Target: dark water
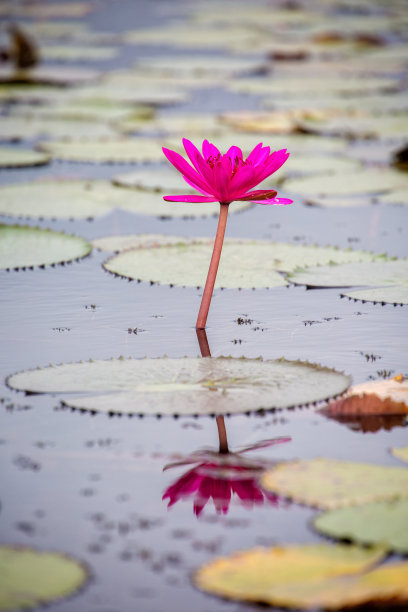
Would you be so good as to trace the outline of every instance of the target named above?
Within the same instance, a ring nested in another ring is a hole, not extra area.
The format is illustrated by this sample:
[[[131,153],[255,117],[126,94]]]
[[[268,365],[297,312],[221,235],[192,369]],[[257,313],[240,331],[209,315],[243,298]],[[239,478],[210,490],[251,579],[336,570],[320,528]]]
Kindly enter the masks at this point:
[[[75,598],[48,607],[54,612],[130,612],[252,610],[253,606],[221,601],[196,591],[190,582],[193,570],[215,556],[261,544],[323,541],[308,525],[316,511],[295,505],[259,506],[251,511],[232,500],[228,515],[218,517],[210,502],[199,520],[193,514],[193,500],[179,502],[169,511],[161,498],[165,489],[184,470],[162,471],[174,453],[188,454],[200,448],[218,445],[215,419],[111,418],[61,410],[58,396],[26,396],[6,388],[6,377],[18,371],[52,363],[116,357],[199,356],[194,326],[201,295],[196,289],[153,286],[128,282],[109,275],[100,266],[109,255],[95,251],[84,260],[68,266],[0,274],[1,299],[0,348],[0,446],[1,464],[0,525],[2,542],[64,552],[82,560],[90,568],[91,583]],[[313,290],[293,286],[269,290],[247,291],[215,291],[207,332],[212,355],[299,359],[322,364],[349,373],[356,383],[408,372],[406,308],[368,304],[340,299],[337,289]],[[308,244],[349,246],[402,257],[408,254],[406,233],[408,208],[381,205],[343,210],[306,207],[300,200],[287,209],[258,206],[229,218],[227,232],[229,237],[249,237]],[[226,420],[231,448],[253,444],[265,438],[291,436],[291,443],[251,454],[271,460],[325,456],[388,465],[399,465],[388,449],[408,443],[406,430],[403,426],[367,434],[328,420],[310,408],[262,416],[237,416]],[[216,218],[165,221],[116,211],[95,221],[41,221],[38,225],[74,233],[89,239],[113,233],[163,233],[185,236],[214,235]],[[97,11],[86,19],[94,28],[117,30],[154,25],[159,3],[101,2]],[[110,177],[131,167],[53,162],[48,168],[0,171],[2,184],[45,176]],[[213,89],[209,106],[213,110],[256,107],[257,101]],[[135,50],[125,47],[118,65],[127,66]],[[186,109],[208,110],[207,100],[197,98]],[[238,316],[253,319],[251,325],[237,325]],[[161,13],[169,11],[169,5],[162,4]]]

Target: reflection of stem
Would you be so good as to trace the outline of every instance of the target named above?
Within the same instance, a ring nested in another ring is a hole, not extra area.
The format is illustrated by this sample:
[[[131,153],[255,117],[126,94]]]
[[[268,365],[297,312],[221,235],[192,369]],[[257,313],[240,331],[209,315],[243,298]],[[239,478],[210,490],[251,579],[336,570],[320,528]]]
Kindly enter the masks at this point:
[[[218,431],[219,439],[219,454],[228,454],[229,452],[227,437],[225,423],[223,416],[217,416],[216,419]]]
[[[220,210],[219,219],[216,236],[214,244],[212,256],[205,286],[196,325],[196,329],[205,329],[207,318],[211,302],[212,295],[218,269],[224,237],[228,213],[229,203],[220,203]]]

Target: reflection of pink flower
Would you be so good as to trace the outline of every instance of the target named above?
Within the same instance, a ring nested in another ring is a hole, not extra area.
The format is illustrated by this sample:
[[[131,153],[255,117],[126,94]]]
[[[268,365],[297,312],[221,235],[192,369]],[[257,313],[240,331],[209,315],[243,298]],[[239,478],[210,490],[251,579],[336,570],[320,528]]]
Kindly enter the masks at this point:
[[[164,154],[173,165],[182,175],[185,181],[202,195],[168,195],[163,198],[168,201],[191,202],[214,202],[229,203],[233,201],[247,201],[264,204],[283,205],[291,204],[292,200],[284,198],[276,198],[277,192],[273,190],[249,191],[279,169],[289,157],[289,153],[284,149],[270,153],[270,147],[263,147],[260,142],[244,160],[241,148],[232,145],[224,155],[212,144],[205,139],[202,146],[202,154],[188,139],[183,139],[183,144],[187,155],[192,165],[176,152],[163,148]]]
[[[230,465],[226,469],[214,463],[203,463],[189,471],[167,488],[162,499],[169,499],[168,508],[180,500],[194,495],[194,513],[199,517],[208,501],[212,498],[217,514],[227,514],[233,493],[237,495],[240,501],[248,508],[263,504],[265,499],[274,505],[278,505],[279,497],[262,489],[257,480],[260,471],[237,465]]]
[[[162,499],[169,499],[168,507],[173,506],[178,500],[194,496],[194,512],[198,517],[211,497],[212,497],[217,514],[227,514],[232,495],[236,494],[242,504],[248,508],[262,504],[266,501],[276,506],[281,501],[278,496],[263,489],[259,482],[259,478],[264,470],[270,467],[273,462],[260,459],[248,459],[242,454],[253,451],[262,449],[291,441],[290,437],[282,437],[260,441],[233,454],[227,450],[223,452],[205,451],[199,451],[165,466],[165,470],[174,467],[191,464],[198,464],[183,475],[166,489]],[[223,446],[228,449],[225,438]]]

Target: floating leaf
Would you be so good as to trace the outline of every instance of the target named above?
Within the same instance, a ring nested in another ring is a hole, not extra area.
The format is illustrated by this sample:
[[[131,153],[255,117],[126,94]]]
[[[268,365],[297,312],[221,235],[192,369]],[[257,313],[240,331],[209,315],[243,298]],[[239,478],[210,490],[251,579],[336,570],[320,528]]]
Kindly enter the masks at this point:
[[[408,204],[408,186],[404,189],[399,188],[391,192],[381,196],[379,199],[381,203],[400,204]]]
[[[49,141],[38,144],[38,149],[49,153],[55,158],[73,161],[97,163],[127,163],[153,161],[162,161],[163,155],[161,144],[153,139],[117,139],[95,140],[90,139],[85,141],[74,140],[69,142],[65,141]]]
[[[408,497],[408,471],[403,468],[378,466],[374,465],[329,459],[320,458],[318,459],[289,462],[265,473],[262,479],[263,486],[268,490],[287,497],[299,503],[323,509],[333,509],[346,506],[368,503],[374,501],[383,501]]]
[[[54,101],[51,99],[48,104],[36,105],[25,103],[18,104],[10,109],[13,118],[17,116],[31,117],[51,119],[59,119],[83,121],[98,121],[115,122],[128,118],[137,120],[141,122],[151,119],[154,115],[154,109],[148,106],[143,105],[125,104],[107,100],[97,101],[83,101],[79,100],[59,101]],[[30,92],[27,90],[27,97],[30,97]],[[30,88],[34,91],[40,88]]]
[[[35,151],[28,149],[19,149],[8,147],[0,147],[0,167],[5,168],[11,168],[44,165],[50,162],[50,157],[48,154]]]
[[[113,85],[109,79],[105,80],[90,86],[78,88],[70,93],[70,99],[87,102],[105,102],[131,104],[149,104],[161,106],[181,103],[187,101],[189,97],[188,93],[178,88],[173,84],[168,85],[164,84],[153,83],[149,86],[135,87],[133,80],[128,82],[123,81],[118,85]]]
[[[217,134],[224,128],[213,114],[192,114],[188,115],[184,113],[181,115],[169,114],[160,116],[149,122],[143,122],[136,117],[132,118],[126,118],[115,124],[115,128],[124,133],[159,132],[165,134],[179,134],[181,137],[187,134],[190,138],[193,133],[196,139],[199,134],[204,139],[206,136],[208,139],[210,134]]]
[[[0,610],[8,611],[26,609],[32,609],[71,596],[84,586],[89,577],[88,572],[82,564],[75,560],[64,555],[52,552],[42,552],[27,548],[16,548],[9,546],[0,546]]]
[[[9,116],[0,118],[0,140],[5,141],[11,141],[29,139],[34,139],[41,136],[42,137],[62,138],[66,140],[79,139],[85,142],[91,138],[96,138],[111,137],[115,135],[115,130],[107,124],[102,123],[77,120],[45,118],[37,117]]]
[[[147,167],[138,168],[131,172],[123,173],[117,175],[113,177],[113,184],[129,188],[138,188],[156,191],[167,194],[177,190],[177,193],[195,193],[181,177],[179,173],[174,172],[170,166],[156,166],[152,167],[146,166]],[[217,203],[217,211],[219,206]]]
[[[60,86],[75,85],[83,83],[88,83],[97,80],[100,76],[100,72],[86,68],[72,67],[64,67],[57,65],[42,65],[26,70],[17,70],[8,66],[0,66],[0,83],[16,84],[19,83],[43,85],[47,85],[51,84]]]
[[[320,198],[319,204],[324,196],[334,196],[338,198],[341,196],[366,195],[372,195],[385,193],[394,189],[402,189],[408,187],[408,177],[404,173],[389,169],[380,169],[376,168],[324,176],[314,176],[285,180],[285,191],[292,193],[298,193],[308,201],[308,203],[313,203],[313,198]]]
[[[42,180],[36,182],[12,184],[0,187],[0,214],[22,217],[35,218],[84,219],[96,217],[106,214],[117,208],[136,214],[164,217],[193,217],[218,214],[219,208],[219,203],[201,204],[170,203],[163,201],[162,195],[141,190],[133,190],[116,187],[107,181],[99,180],[94,181],[78,180]],[[238,203],[234,210],[238,212],[249,207],[247,203]]]
[[[67,364],[18,373],[8,378],[8,385],[14,389],[40,393],[64,393],[64,403],[72,407],[107,413],[130,414],[198,415],[247,413],[253,411],[280,409],[322,400],[342,393],[349,386],[349,378],[345,375],[317,365],[281,360],[264,362],[258,359],[237,359],[220,357],[216,359],[209,358],[159,359],[124,359]],[[78,393],[88,394],[78,398]]]
[[[231,599],[267,604],[281,608],[337,610],[363,604],[391,604],[402,603],[408,601],[408,563],[391,563],[372,570],[373,565],[382,559],[384,553],[378,549],[368,549],[342,545],[300,545],[298,546],[281,546],[268,549],[258,548],[233,554],[227,557],[217,559],[201,567],[194,575],[194,582],[198,588],[219,596]]]
[[[403,461],[408,463],[408,446],[404,447],[398,448],[392,448],[391,451],[394,456],[399,459]]]
[[[45,45],[40,48],[41,57],[47,60],[64,61],[104,61],[116,58],[119,54],[119,50],[115,47],[99,46],[100,47],[92,46],[64,45]]]
[[[320,532],[330,537],[350,540],[357,543],[381,546],[390,550],[401,553],[408,553],[408,532],[406,528],[408,515],[408,500],[391,500],[347,508],[343,508],[320,514],[313,522],[313,526]]]
[[[391,303],[408,303],[408,260],[383,260],[379,257],[376,261],[351,263],[345,263],[340,265],[318,266],[298,270],[289,275],[289,279],[296,284],[302,284],[313,287],[333,287],[372,286],[384,286],[377,289],[372,289],[342,292],[342,295],[368,301]]]
[[[341,250],[335,248],[306,246],[258,241],[231,240],[226,239],[215,286],[229,288],[258,288],[284,286],[288,284],[286,280],[278,271],[288,272],[294,270],[300,265],[332,262],[353,261],[371,261],[374,256],[365,252]],[[158,283],[185,286],[200,286],[205,282],[212,242],[197,244],[193,241],[180,238],[181,243],[176,245],[142,249],[127,252],[110,259],[104,264],[106,270],[125,277],[148,282],[153,281]]]
[[[156,247],[165,245],[182,243],[187,239],[176,236],[172,236],[161,234],[139,234],[137,235],[107,236],[93,240],[92,243],[93,247],[103,251],[121,252],[131,249]],[[208,243],[208,238],[202,239],[195,239],[191,241]]]
[[[352,116],[335,117],[323,120],[315,119],[299,119],[298,125],[303,131],[314,134],[319,134],[331,136],[342,136],[353,139],[357,138],[364,139],[403,139],[408,129],[408,116],[402,113],[401,115],[364,117]]]
[[[168,55],[164,56],[144,57],[136,64],[136,68],[142,70],[159,74],[190,75],[207,75],[229,77],[233,76],[258,73],[265,70],[265,62],[257,59],[229,57],[223,56],[219,57],[214,55],[194,55],[172,56]],[[161,28],[160,35],[162,45],[163,31]],[[225,37],[226,32],[223,30],[221,37]],[[208,30],[205,36],[209,36]],[[144,34],[148,35],[145,29]]]
[[[0,225],[0,269],[13,269],[37,266],[50,265],[67,262],[84,257],[90,253],[92,247],[84,239],[59,232],[26,226],[8,225]]]

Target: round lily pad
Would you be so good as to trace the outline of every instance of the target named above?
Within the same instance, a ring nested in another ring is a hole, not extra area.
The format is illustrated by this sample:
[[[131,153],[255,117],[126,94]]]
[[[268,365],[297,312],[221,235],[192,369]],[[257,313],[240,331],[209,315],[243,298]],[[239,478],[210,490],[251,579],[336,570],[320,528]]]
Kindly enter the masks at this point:
[[[172,56],[168,55],[164,56],[144,57],[136,64],[136,68],[157,73],[178,75],[180,74],[213,75],[229,77],[237,75],[251,74],[264,71],[265,67],[265,62],[250,58],[242,58],[207,55],[194,55]],[[161,29],[160,34],[161,38],[160,43],[162,43],[163,32]],[[221,35],[225,37],[225,29]],[[207,30],[206,34],[207,38],[209,34]]]
[[[199,134],[203,138],[209,138],[209,135],[218,133],[224,128],[213,114],[191,114],[187,115],[184,113],[180,115],[171,114],[159,116],[148,122],[142,122],[137,116],[126,118],[118,122],[115,126],[122,133],[159,132],[165,134],[179,134],[179,136],[194,135],[196,139]]]
[[[168,244],[179,244],[186,240],[178,236],[172,236],[161,234],[139,234],[137,235],[128,235],[108,236],[99,238],[92,241],[93,247],[103,251],[121,252],[131,249],[156,247]],[[202,239],[194,239],[194,242],[203,242],[207,243],[209,239],[206,238]]]
[[[38,166],[48,164],[51,158],[48,154],[28,149],[19,149],[8,147],[0,147],[0,167],[5,168],[13,168],[29,166]]]
[[[313,521],[313,526],[320,532],[330,537],[350,540],[356,543],[375,545],[386,547],[390,550],[404,554],[408,553],[408,532],[406,528],[408,513],[408,499],[385,501],[347,508],[342,508],[321,514]]]
[[[126,163],[156,161],[162,161],[163,155],[161,143],[152,139],[117,139],[95,140],[89,139],[85,141],[73,140],[69,142],[65,141],[51,141],[40,143],[38,149],[51,154],[54,158],[72,161],[99,163]]]
[[[386,116],[361,117],[350,115],[351,116],[335,117],[326,120],[310,119],[299,119],[298,124],[301,129],[307,132],[326,135],[343,136],[353,139],[357,138],[364,139],[403,139],[408,129],[408,114],[400,114],[398,115]]]
[[[60,600],[73,595],[82,588],[89,578],[88,571],[81,563],[67,556],[53,552],[37,551],[29,548],[5,546],[0,546],[0,611],[6,611],[31,609]]]
[[[42,393],[62,393],[64,404],[75,408],[114,414],[210,415],[215,414],[230,414],[279,409],[316,402],[341,393],[349,386],[349,378],[345,375],[317,365],[283,360],[267,361],[256,359],[220,358],[148,359],[121,359],[59,365],[15,374],[8,379],[8,385],[14,389]]]
[[[342,295],[368,301],[391,303],[408,303],[408,260],[383,260],[379,258],[373,261],[346,263],[340,265],[318,266],[297,270],[289,275],[290,281],[296,284],[302,284],[313,287],[343,287],[364,286],[373,287],[377,286],[380,288],[342,292]]]
[[[40,47],[40,51],[41,57],[47,60],[64,61],[68,61],[72,62],[79,61],[104,61],[116,58],[119,54],[119,50],[115,47],[99,46],[84,46],[74,45],[45,45]]]
[[[289,283],[279,272],[289,272],[295,270],[299,265],[348,261],[371,261],[375,257],[369,253],[325,247],[306,246],[258,241],[231,240],[226,239],[224,245],[215,287],[234,288],[259,288],[285,286]],[[104,265],[105,269],[115,274],[137,280],[183,286],[201,286],[205,282],[212,250],[212,241],[197,243],[192,240],[180,239],[180,244],[151,248],[132,250],[109,259]]]
[[[313,197],[320,197],[320,202],[323,196],[344,196],[363,195],[368,194],[372,195],[385,193],[394,189],[400,189],[408,187],[408,177],[402,172],[390,169],[365,169],[344,173],[334,174],[326,176],[314,176],[285,180],[285,190],[290,193],[297,193],[307,198],[307,201],[313,203]]]
[[[100,76],[99,72],[87,68],[73,67],[64,67],[57,65],[40,65],[40,66],[25,70],[16,70],[12,67],[8,66],[0,66],[0,82],[11,84],[21,83],[43,85],[51,84],[60,86],[75,85],[91,82],[97,80]]]
[[[36,182],[13,184],[0,187],[0,214],[17,217],[32,218],[75,219],[87,219],[104,215],[118,208],[131,213],[161,217],[195,217],[209,215],[216,215],[219,211],[219,203],[202,203],[198,204],[174,203],[165,202],[161,194],[142,190],[134,190],[117,187],[104,180],[44,180]],[[237,203],[233,211],[238,212],[244,210],[250,206],[246,203]]]
[[[131,104],[148,104],[160,106],[176,104],[184,102],[189,99],[189,95],[186,91],[176,87],[172,84],[162,84],[154,83],[140,87],[135,86],[134,81],[127,82],[123,80],[120,84],[113,84],[110,79],[106,79],[96,84],[72,90],[69,97],[74,100],[81,100],[87,102],[105,102]]]
[[[48,104],[36,105],[23,103],[16,105],[10,109],[13,117],[20,116],[40,118],[66,120],[110,122],[116,122],[128,118],[131,120],[146,121],[154,116],[154,109],[148,106],[142,105],[125,104],[106,100],[83,101],[70,99],[69,101],[54,101],[50,100]]]
[[[113,184],[129,188],[138,188],[157,191],[165,194],[178,193],[195,193],[182,178],[180,174],[172,170],[167,164],[166,166],[157,166],[153,167],[147,166],[138,168],[131,172],[123,173],[117,175],[113,177]]]
[[[29,139],[34,139],[38,137],[43,137],[62,138],[66,140],[77,139],[85,141],[91,138],[113,137],[116,133],[114,129],[108,125],[100,122],[93,122],[69,119],[62,119],[28,116],[30,117],[16,116],[9,116],[7,117],[0,117],[0,140],[5,141],[11,141]]]
[[[369,604],[371,609],[377,605],[403,603],[408,601],[408,563],[393,563],[375,567],[384,556],[382,549],[370,549],[341,545],[308,545],[290,546],[286,545],[267,549],[260,547],[236,553],[226,557],[216,559],[201,567],[194,575],[194,582],[198,588],[221,597],[236,600],[268,604],[280,608],[340,610],[358,605]]]
[[[405,468],[380,466],[329,459],[321,458],[317,459],[289,462],[265,473],[262,478],[262,484],[268,490],[287,497],[299,503],[323,509],[332,509],[378,501],[383,501],[404,498],[408,498],[408,472]]]
[[[82,258],[88,255],[92,248],[90,244],[81,238],[54,231],[26,226],[8,225],[0,225],[0,269],[6,270],[63,263]]]

